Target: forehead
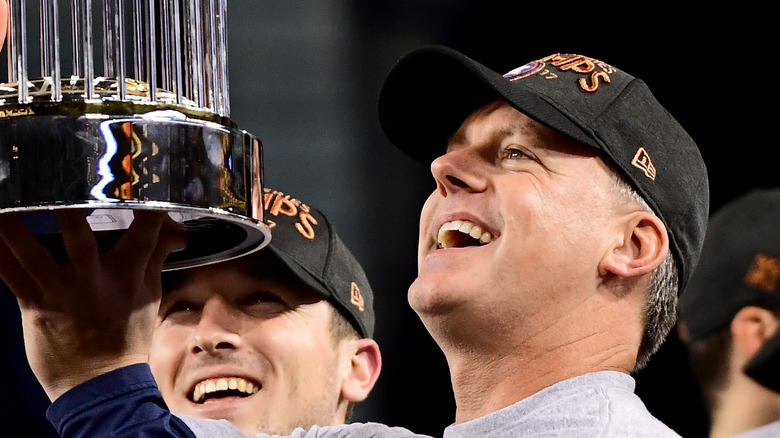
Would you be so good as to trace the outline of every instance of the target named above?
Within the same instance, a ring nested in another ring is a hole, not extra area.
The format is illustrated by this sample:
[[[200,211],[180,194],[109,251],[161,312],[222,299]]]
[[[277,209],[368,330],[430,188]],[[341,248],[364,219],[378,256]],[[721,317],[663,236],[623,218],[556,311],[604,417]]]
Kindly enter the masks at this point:
[[[596,154],[594,149],[571,138],[534,120],[502,100],[498,100],[486,104],[469,115],[459,128],[451,137],[448,142],[448,151],[473,142],[499,142],[506,138],[515,138],[522,139],[525,146],[564,151],[570,153],[590,155]]]

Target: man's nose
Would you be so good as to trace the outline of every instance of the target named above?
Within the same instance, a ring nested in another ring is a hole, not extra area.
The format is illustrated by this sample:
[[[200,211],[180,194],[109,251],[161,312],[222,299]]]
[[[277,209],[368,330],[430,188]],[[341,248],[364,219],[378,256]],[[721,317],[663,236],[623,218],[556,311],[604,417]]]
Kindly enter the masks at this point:
[[[434,159],[431,165],[431,171],[437,184],[437,189],[441,195],[445,197],[458,191],[477,192],[483,191],[487,185],[484,171],[481,170],[481,161],[479,156],[473,151],[464,148],[448,152]]]
[[[205,352],[211,354],[218,354],[222,351],[237,349],[241,347],[240,322],[240,318],[235,313],[229,304],[220,299],[212,299],[207,302],[202,310],[201,315],[192,338],[191,352],[196,353]]]

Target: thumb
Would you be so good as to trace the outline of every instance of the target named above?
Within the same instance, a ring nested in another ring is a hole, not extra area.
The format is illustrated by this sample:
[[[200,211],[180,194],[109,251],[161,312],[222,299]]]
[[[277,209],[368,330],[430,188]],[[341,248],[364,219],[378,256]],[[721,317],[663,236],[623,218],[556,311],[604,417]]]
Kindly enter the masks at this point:
[[[156,246],[149,260],[149,267],[160,271],[167,257],[173,252],[184,250],[187,244],[186,233],[186,227],[167,216],[162,224]]]

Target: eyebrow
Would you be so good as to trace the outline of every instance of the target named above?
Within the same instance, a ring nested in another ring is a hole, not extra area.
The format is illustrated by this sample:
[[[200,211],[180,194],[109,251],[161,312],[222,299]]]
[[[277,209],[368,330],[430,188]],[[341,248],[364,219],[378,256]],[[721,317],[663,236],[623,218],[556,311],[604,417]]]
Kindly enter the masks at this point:
[[[489,142],[495,142],[497,140],[513,136],[519,133],[528,135],[538,139],[542,138],[538,129],[534,125],[524,124],[516,124],[507,125],[494,129],[489,135]],[[448,152],[452,146],[465,144],[467,140],[464,132],[460,128],[449,138],[447,145]]]

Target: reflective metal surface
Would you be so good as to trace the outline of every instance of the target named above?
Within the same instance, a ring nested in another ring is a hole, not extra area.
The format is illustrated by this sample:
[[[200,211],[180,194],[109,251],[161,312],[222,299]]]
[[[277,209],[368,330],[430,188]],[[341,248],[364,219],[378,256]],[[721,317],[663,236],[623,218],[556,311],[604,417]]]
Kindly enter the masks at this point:
[[[187,249],[169,255],[164,270],[209,264],[250,253],[267,244],[271,235],[262,220],[262,146],[255,137],[237,128],[230,118],[227,60],[226,0],[105,0],[96,3],[91,0],[41,0],[37,2],[9,0],[8,54],[8,78],[0,87],[0,213],[22,213],[28,226],[58,260],[66,259],[53,209],[85,209],[102,251],[111,247],[131,223],[133,210],[162,210],[187,228]],[[40,33],[40,75],[31,72],[29,61],[34,48],[28,45],[28,32],[37,28]],[[61,63],[63,51],[72,55],[68,66]]]
[[[269,237],[268,230],[255,219],[262,219],[262,182],[260,178],[260,143],[255,137],[243,131],[214,123],[189,120],[182,114],[167,109],[134,116],[80,115],[43,115],[0,118],[0,206],[4,212],[26,212],[29,226],[54,253],[61,252],[57,227],[49,212],[58,208],[87,208],[90,213],[89,221],[104,247],[109,247],[127,226],[132,216],[126,209],[152,209],[169,211],[172,218],[186,225],[188,245],[185,250],[172,254],[166,262],[166,269],[194,266],[235,257],[259,249]]]

